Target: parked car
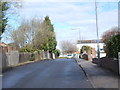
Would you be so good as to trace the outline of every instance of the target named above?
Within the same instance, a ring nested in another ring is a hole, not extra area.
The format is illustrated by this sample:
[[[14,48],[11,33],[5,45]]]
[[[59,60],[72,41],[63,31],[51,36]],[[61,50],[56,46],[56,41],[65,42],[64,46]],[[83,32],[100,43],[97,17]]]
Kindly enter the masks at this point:
[[[73,57],[73,55],[72,54],[68,54],[67,57],[68,59]]]

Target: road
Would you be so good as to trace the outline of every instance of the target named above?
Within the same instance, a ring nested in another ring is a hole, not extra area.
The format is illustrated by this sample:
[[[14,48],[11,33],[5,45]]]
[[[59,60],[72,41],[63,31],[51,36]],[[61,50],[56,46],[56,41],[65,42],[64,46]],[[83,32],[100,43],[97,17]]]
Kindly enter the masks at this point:
[[[87,79],[82,70],[79,66],[74,59],[59,59],[55,60],[49,60],[41,61],[30,64],[25,65],[17,67],[12,70],[5,73],[4,72],[3,79],[3,88],[92,88],[91,84],[90,83]]]

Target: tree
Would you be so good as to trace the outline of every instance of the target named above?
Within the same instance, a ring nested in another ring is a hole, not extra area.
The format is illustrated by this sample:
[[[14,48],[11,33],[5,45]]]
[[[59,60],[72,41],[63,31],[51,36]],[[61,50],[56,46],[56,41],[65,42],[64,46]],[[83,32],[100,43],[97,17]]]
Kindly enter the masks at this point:
[[[41,20],[37,18],[32,18],[31,20],[23,19],[23,21],[22,21],[20,26],[19,26],[17,30],[13,30],[11,34],[11,37],[14,42],[18,45],[20,46],[18,47],[23,47],[27,45],[28,45],[32,44],[30,45],[35,47],[36,46],[36,42],[39,42],[37,41],[38,39],[39,34],[38,36],[39,33],[42,34],[44,33],[40,32],[42,27],[41,26]],[[40,35],[42,38],[44,37]],[[40,39],[39,41],[41,41]]]
[[[60,55],[60,51],[61,50],[58,49],[54,50],[54,53],[56,57],[59,57]]]
[[[50,44],[53,44],[52,40],[50,43],[50,39],[54,37],[55,37],[55,33],[51,31],[50,32],[50,27],[48,27],[46,23],[40,23],[42,24],[38,26],[40,26],[38,30],[37,30],[35,35],[34,40],[33,42],[36,47],[40,47],[46,51],[54,49],[52,47],[54,46]],[[51,45],[51,46],[50,47],[50,45]],[[55,45],[55,47],[56,47],[56,46]]]
[[[114,27],[108,30],[102,35],[102,39],[105,44],[104,49],[106,53],[106,56],[109,56],[109,48],[110,50],[109,45],[111,44],[108,43],[110,39],[111,38],[119,34],[118,27]]]
[[[50,18],[49,20],[49,16],[46,16],[44,22],[51,32],[53,32],[53,36],[52,34],[50,38],[49,36],[47,40],[49,40],[47,41],[49,42],[44,45],[44,49],[47,51],[48,50],[50,52],[54,51],[56,49],[57,43],[55,35],[54,28],[52,24]]]
[[[12,34],[12,39],[15,43],[17,46],[22,47],[24,46],[25,40],[25,35],[24,37],[25,33],[24,35],[25,32],[23,28],[22,30],[20,29],[13,31]]]
[[[75,45],[72,43],[68,41],[62,41],[61,44],[61,49],[63,53],[73,53],[77,51],[77,49],[76,45]]]
[[[19,7],[20,9],[22,5],[21,2],[17,2],[16,0],[9,0],[3,1],[5,0],[0,0],[0,41],[1,39],[2,32],[3,34],[6,29],[7,24],[8,25],[9,20],[12,14],[12,18],[14,14],[14,18],[15,16],[15,15],[19,14],[16,12]]]
[[[13,41],[18,45],[19,45],[19,47],[23,48],[22,51],[27,51],[31,52],[29,51],[40,50],[46,50],[44,51],[51,50],[51,51],[55,50],[56,44],[55,44],[52,42],[50,42],[50,39],[54,37],[55,39],[55,33],[49,29],[51,28],[45,23],[41,19],[37,18],[33,18],[29,20],[23,19],[23,22],[21,24],[18,28],[18,29],[13,31],[11,35]]]
[[[9,7],[8,4],[8,2],[4,2],[1,0],[0,1],[0,37],[1,35],[5,30],[5,28],[7,24],[7,18],[5,14]]]
[[[120,52],[120,35],[119,34],[114,36],[113,36],[109,39],[107,44],[108,52],[107,51],[108,57],[114,58],[117,58],[118,60],[118,52]]]
[[[105,34],[102,35],[102,39],[105,44],[106,44],[111,37],[117,35],[118,33],[118,27],[114,27],[110,29],[103,33]]]
[[[44,22],[44,24],[45,22],[48,27],[49,27],[50,31],[54,32],[54,28],[52,24],[51,25],[51,21],[49,17],[50,16],[46,16]]]

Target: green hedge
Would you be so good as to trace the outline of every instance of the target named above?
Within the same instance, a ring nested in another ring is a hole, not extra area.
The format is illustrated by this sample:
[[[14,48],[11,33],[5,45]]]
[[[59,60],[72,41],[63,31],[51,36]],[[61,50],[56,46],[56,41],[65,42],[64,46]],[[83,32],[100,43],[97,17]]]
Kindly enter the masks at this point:
[[[57,58],[58,57],[60,56],[60,50],[58,49],[54,50],[53,52]]]
[[[108,50],[108,57],[114,58],[118,58],[118,52],[120,52],[120,35],[116,35],[112,37],[108,40],[107,46]]]

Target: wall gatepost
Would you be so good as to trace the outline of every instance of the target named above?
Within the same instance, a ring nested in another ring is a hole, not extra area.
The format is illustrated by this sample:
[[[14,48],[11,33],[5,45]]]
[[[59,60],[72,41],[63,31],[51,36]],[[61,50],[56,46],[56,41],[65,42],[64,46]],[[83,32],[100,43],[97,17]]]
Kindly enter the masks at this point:
[[[120,52],[118,52],[118,56],[119,68],[119,76],[120,74]]]

